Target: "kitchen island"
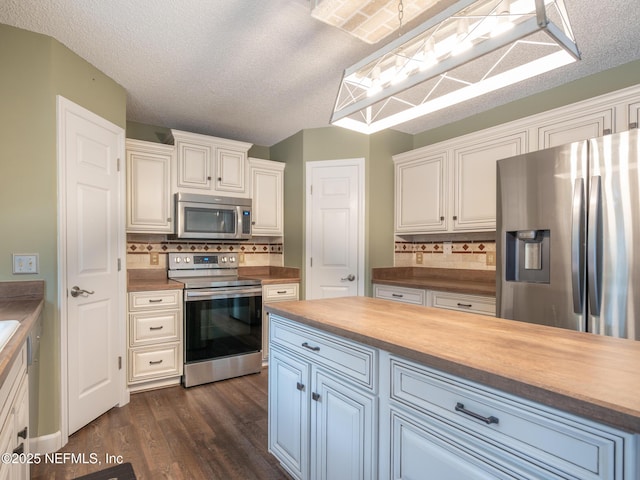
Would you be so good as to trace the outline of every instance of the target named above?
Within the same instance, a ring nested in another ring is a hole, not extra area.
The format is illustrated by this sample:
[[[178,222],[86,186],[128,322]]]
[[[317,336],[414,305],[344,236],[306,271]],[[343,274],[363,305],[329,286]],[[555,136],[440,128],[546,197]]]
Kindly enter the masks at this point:
[[[638,479],[638,434],[640,430],[640,342],[618,339],[465,313],[420,307],[364,297],[345,298],[282,303],[268,307],[274,327],[269,340],[273,354],[270,369],[270,449],[296,478],[307,478],[308,470],[331,468],[324,459],[349,449],[332,450],[326,438],[337,426],[327,423],[330,416],[342,411],[341,425],[362,425],[360,438],[366,438],[365,431],[381,440],[370,444],[354,442],[365,459],[370,478],[404,478],[401,474],[426,468],[444,475],[461,475],[446,478],[582,478]],[[310,432],[297,432],[303,443],[306,434],[314,438],[309,451],[293,461],[286,427],[279,422],[278,412],[295,412],[298,407],[310,414]],[[287,379],[299,375],[293,387],[301,393],[301,404],[282,407]],[[310,403],[304,399],[305,391],[313,394]]]

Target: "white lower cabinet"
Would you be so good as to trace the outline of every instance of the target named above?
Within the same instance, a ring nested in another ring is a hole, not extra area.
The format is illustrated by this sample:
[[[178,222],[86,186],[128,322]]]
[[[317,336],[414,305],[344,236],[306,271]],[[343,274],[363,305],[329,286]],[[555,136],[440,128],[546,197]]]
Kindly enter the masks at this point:
[[[269,316],[264,307],[269,304],[284,301],[299,300],[299,283],[270,284],[263,285],[262,289],[263,301],[262,326],[262,333],[263,337],[262,346],[262,359],[263,363],[267,363],[269,356]]]
[[[427,305],[432,307],[467,312],[486,315],[495,316],[496,311],[495,302],[495,297],[434,291],[428,291],[428,300]]]
[[[269,369],[269,449],[280,461],[285,469],[296,479],[358,479],[365,480],[377,478],[377,402],[373,372],[376,357],[374,349],[311,328],[299,326],[277,316],[271,316],[271,355]]]
[[[390,355],[380,368],[389,368],[390,382],[389,399],[381,421],[388,421],[392,424],[390,440],[392,479],[422,478],[411,472],[439,472],[431,478],[506,478],[550,480],[555,479],[570,479],[579,480],[598,479],[635,480],[636,466],[626,462],[635,462],[636,439],[633,435],[502,392]]]
[[[374,293],[374,297],[404,303],[418,305],[427,305],[427,290],[395,286],[391,286],[380,284],[374,284],[373,287]]]
[[[495,297],[489,296],[463,294],[448,292],[444,292],[379,284],[373,284],[373,294],[374,298],[378,298],[395,301],[408,304],[421,305],[438,308],[486,315],[495,316]]]
[[[24,460],[30,452],[29,443],[29,403],[26,344],[21,350],[12,365],[8,367],[9,372],[0,388],[0,453],[5,454],[13,454],[12,461],[0,463],[0,480],[28,480],[30,476],[29,462],[18,460],[20,454]]]
[[[183,370],[182,337],[183,325],[182,290],[160,290],[152,291],[130,292],[128,308],[128,384],[131,391],[144,390],[179,383]]]
[[[640,478],[638,436],[452,375],[383,351],[272,315],[271,358],[269,369],[269,449],[295,479],[487,480],[492,479],[548,480],[636,480]]]

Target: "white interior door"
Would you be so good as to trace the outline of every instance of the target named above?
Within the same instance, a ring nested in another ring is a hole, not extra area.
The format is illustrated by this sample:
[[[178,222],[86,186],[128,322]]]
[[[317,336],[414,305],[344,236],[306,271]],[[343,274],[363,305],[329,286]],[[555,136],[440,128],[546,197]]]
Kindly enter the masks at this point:
[[[119,158],[124,158],[124,130],[75,104],[59,97],[58,105],[59,125],[59,164],[61,179],[60,195],[64,200],[60,213],[63,219],[61,231],[61,253],[64,272],[60,285],[62,302],[65,306],[62,322],[66,327],[66,351],[63,339],[62,357],[66,359],[68,435],[74,432],[120,402],[124,382],[121,370],[125,316],[124,303],[124,278],[119,259],[124,243],[123,201],[123,175],[119,171]]]
[[[306,164],[307,180],[306,251],[307,260],[306,279],[306,299],[364,295],[364,159],[310,162]]]

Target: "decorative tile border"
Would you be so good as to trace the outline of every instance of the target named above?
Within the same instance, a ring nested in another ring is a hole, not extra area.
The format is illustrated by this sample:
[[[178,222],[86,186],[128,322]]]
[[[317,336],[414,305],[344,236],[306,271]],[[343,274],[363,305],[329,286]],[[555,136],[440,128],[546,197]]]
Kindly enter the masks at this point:
[[[283,254],[283,243],[235,243],[231,244],[219,243],[195,243],[187,242],[183,243],[163,242],[127,242],[127,254],[147,254],[151,252],[166,253],[193,252],[218,252],[222,253],[231,252],[242,252],[246,254]]]
[[[495,266],[486,264],[486,252],[496,252],[496,246],[494,241],[457,241],[445,242],[441,241],[427,242],[418,242],[396,241],[394,247],[394,266],[413,267],[454,268],[484,270],[495,270]],[[422,253],[422,263],[417,263],[416,253]],[[445,254],[445,248],[450,242],[451,254]]]

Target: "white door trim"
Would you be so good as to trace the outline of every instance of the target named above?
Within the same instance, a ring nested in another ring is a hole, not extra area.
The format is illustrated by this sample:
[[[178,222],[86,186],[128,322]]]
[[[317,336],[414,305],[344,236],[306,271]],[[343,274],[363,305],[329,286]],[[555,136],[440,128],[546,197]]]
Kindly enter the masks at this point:
[[[129,392],[126,387],[126,271],[125,194],[126,190],[125,177],[125,134],[123,129],[88,110],[59,95],[56,97],[57,113],[57,172],[58,212],[57,219],[58,241],[57,251],[58,283],[58,300],[60,324],[60,348],[59,352],[60,374],[60,448],[68,443],[68,369],[67,355],[68,347],[67,336],[68,332],[67,267],[67,244],[66,191],[67,187],[66,176],[66,162],[64,156],[66,149],[65,141],[66,135],[64,119],[65,113],[69,111],[86,118],[106,129],[116,132],[119,136],[118,155],[121,167],[118,196],[118,223],[121,227],[118,237],[118,256],[121,262],[121,267],[118,277],[120,286],[117,301],[119,315],[122,320],[118,326],[118,336],[123,367],[120,371],[120,407],[129,402]]]
[[[310,188],[312,181],[312,173],[313,167],[335,167],[356,166],[358,169],[358,232],[358,258],[357,281],[357,291],[359,296],[365,296],[365,180],[365,158],[360,158],[332,160],[311,161],[305,163],[306,178],[305,193],[305,265],[310,269],[311,237],[311,221],[312,209],[311,192]],[[311,277],[307,274],[305,277],[305,292],[311,292]]]

